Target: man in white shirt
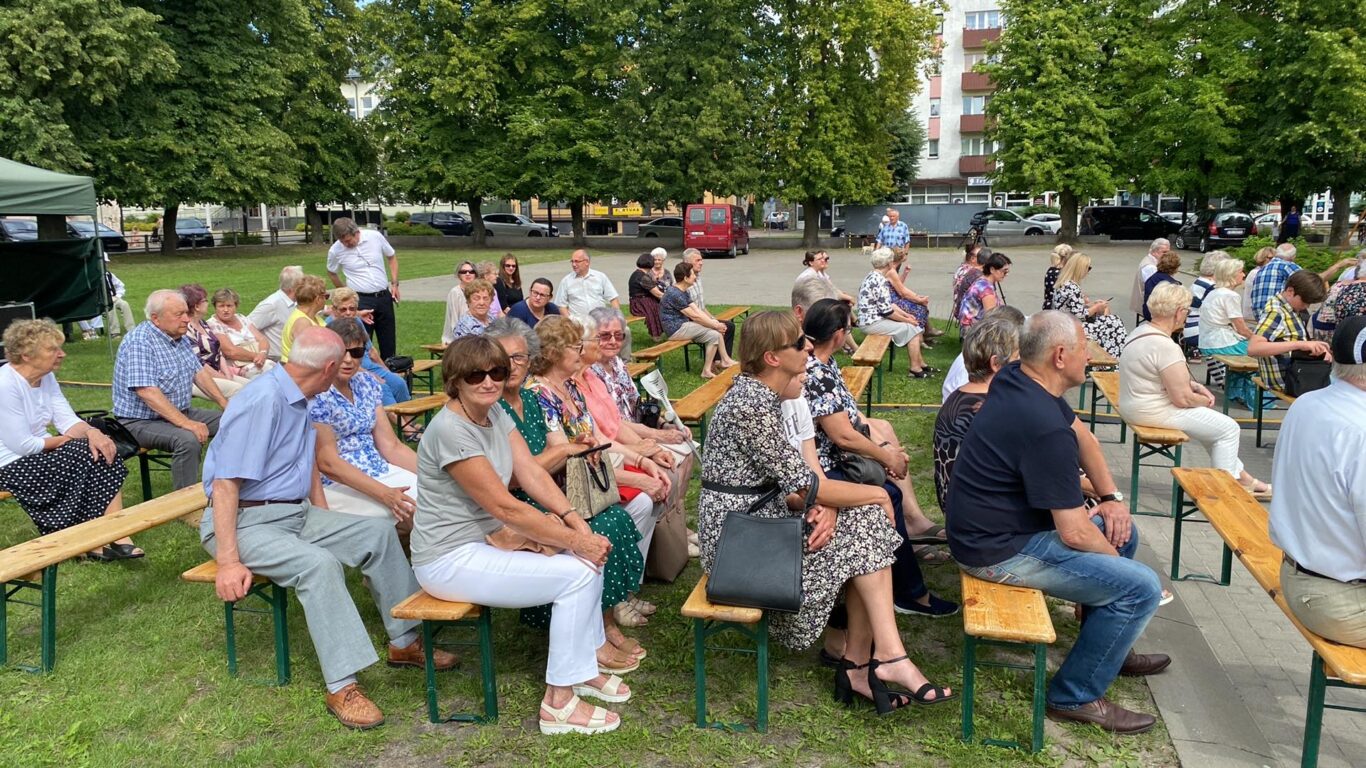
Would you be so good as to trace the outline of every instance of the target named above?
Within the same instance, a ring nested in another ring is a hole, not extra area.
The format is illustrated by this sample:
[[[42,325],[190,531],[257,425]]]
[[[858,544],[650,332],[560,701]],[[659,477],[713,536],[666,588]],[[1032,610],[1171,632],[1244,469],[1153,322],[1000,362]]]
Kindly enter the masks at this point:
[[[701,276],[704,261],[702,253],[697,248],[688,248],[683,252],[681,260],[693,267],[694,284],[688,291],[689,296],[697,308],[708,318],[716,320],[715,316],[708,311],[704,299],[704,290],[702,285]],[[734,333],[734,322],[730,320],[721,321],[725,327],[723,342],[727,355],[730,355],[733,347]]]
[[[1269,518],[1270,539],[1285,553],[1280,572],[1282,591],[1292,613],[1311,631],[1340,643],[1366,648],[1366,513],[1366,316],[1355,316],[1339,322],[1332,341],[1333,381],[1328,387],[1300,396],[1286,413],[1277,441],[1273,468],[1274,492]]]
[[[594,309],[607,306],[620,310],[619,294],[605,274],[599,271],[591,269],[591,260],[586,249],[577,249],[571,255],[571,265],[572,271],[561,280],[554,294],[554,302],[571,315],[586,315]]]
[[[269,343],[268,357],[278,363],[281,355],[281,339],[287,320],[295,306],[294,297],[294,286],[303,275],[303,269],[297,265],[290,265],[282,269],[279,280],[279,290],[271,294],[259,303],[248,316],[248,320],[265,335]]]
[[[371,329],[382,359],[387,360],[396,353],[396,327],[394,306],[400,297],[398,263],[395,251],[384,236],[377,231],[360,229],[351,219],[343,217],[335,220],[332,225],[333,242],[327,254],[327,270],[334,287],[351,287],[359,296],[359,307],[361,311],[369,310],[373,313]],[[338,269],[345,273],[339,277]]]
[[[1144,304],[1144,287],[1146,280],[1156,272],[1158,260],[1171,249],[1170,242],[1165,238],[1157,238],[1151,243],[1148,253],[1140,260],[1131,293],[1130,306],[1131,311],[1135,316],[1142,317]]]

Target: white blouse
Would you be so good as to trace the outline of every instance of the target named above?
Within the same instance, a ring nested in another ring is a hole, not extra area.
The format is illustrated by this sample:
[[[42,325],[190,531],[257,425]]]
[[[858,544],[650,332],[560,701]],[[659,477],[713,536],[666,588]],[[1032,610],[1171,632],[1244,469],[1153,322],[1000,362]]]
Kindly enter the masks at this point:
[[[5,466],[23,457],[41,452],[45,438],[49,436],[48,426],[53,424],[61,434],[80,422],[61,391],[54,374],[50,373],[44,376],[37,387],[33,386],[9,364],[0,368],[0,466]]]

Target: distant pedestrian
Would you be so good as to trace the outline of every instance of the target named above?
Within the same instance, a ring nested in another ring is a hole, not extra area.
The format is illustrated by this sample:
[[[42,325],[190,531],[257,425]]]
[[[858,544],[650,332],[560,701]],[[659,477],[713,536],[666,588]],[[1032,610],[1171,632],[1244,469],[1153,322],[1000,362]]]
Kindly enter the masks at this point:
[[[369,310],[373,312],[372,330],[382,358],[388,359],[396,354],[396,322],[394,306],[400,298],[398,259],[393,248],[380,232],[372,230],[362,230],[349,217],[335,219],[332,225],[333,243],[327,254],[327,270],[334,287],[350,287],[358,292],[361,311]],[[389,273],[386,277],[386,262]]]

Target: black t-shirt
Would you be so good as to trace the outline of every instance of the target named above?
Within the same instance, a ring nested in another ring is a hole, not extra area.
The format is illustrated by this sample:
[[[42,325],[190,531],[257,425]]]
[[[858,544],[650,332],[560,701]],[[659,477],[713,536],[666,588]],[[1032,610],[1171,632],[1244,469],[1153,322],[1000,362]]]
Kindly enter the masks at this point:
[[[524,296],[521,288],[512,286],[505,283],[501,277],[494,284],[495,291],[499,302],[499,306],[506,312],[512,307],[523,300]]]
[[[1079,451],[1072,425],[1075,415],[1066,401],[1050,394],[1023,372],[1018,361],[1003,368],[993,379],[988,396],[969,429],[955,463],[945,511],[950,549],[959,564],[981,567],[999,563],[1017,554],[1034,534],[1055,529],[1050,510],[1082,507],[1083,497],[1078,479]]]
[[[658,286],[655,277],[649,272],[643,272],[637,268],[631,275],[628,281],[628,294],[629,298],[635,298],[649,295],[653,299],[654,298],[650,291]]]

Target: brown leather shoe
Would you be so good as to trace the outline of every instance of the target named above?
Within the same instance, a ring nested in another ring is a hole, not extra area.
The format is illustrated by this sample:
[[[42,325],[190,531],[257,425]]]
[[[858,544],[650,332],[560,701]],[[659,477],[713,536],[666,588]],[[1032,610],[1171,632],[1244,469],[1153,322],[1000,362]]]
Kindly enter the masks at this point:
[[[1171,659],[1167,654],[1140,654],[1130,651],[1121,668],[1119,674],[1123,676],[1144,676],[1160,673],[1170,665]]]
[[[1105,730],[1118,734],[1135,734],[1144,732],[1152,728],[1157,719],[1151,715],[1132,711],[1120,707],[1103,697],[1073,710],[1063,710],[1050,707],[1045,712],[1049,719],[1062,722],[1076,722],[1094,724]]]
[[[405,666],[424,667],[424,658],[422,641],[420,638],[406,648],[398,648],[392,644],[388,645],[387,664],[392,667],[401,667]],[[452,653],[438,648],[433,651],[433,661],[436,672],[448,670],[456,666],[458,662],[458,657]]]
[[[334,694],[330,692],[324,696],[328,710],[346,727],[359,730],[374,728],[384,723],[385,719],[378,707],[361,692],[357,684],[353,683]]]

